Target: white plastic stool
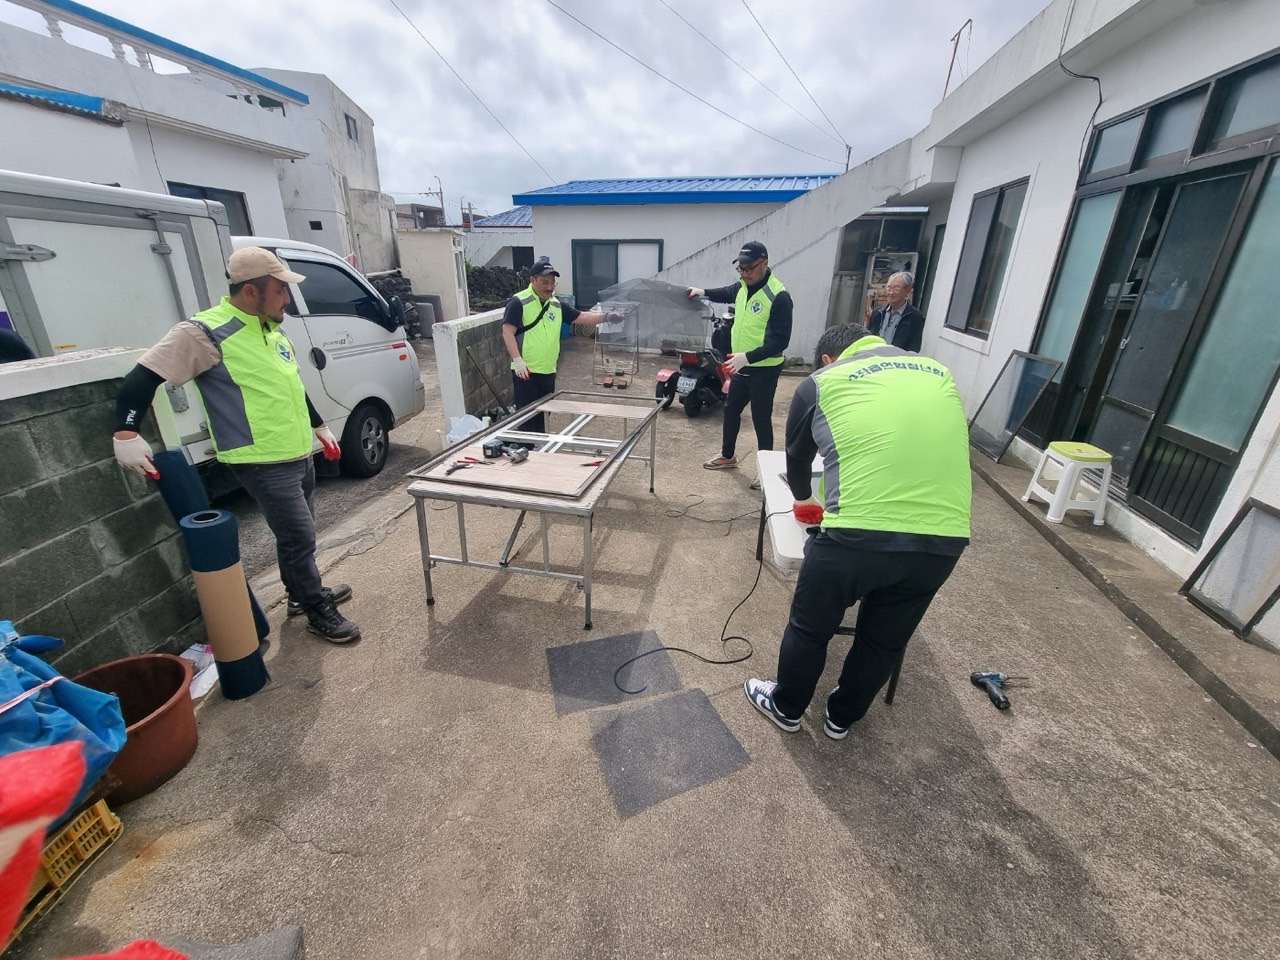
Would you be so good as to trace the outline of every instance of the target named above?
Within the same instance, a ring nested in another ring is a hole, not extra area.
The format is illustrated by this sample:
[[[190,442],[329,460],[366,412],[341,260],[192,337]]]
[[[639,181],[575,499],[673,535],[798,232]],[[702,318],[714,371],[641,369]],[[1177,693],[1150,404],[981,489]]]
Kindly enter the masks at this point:
[[[1104,525],[1105,509],[1112,473],[1112,456],[1102,449],[1087,443],[1068,441],[1054,441],[1045,449],[1022,500],[1027,503],[1034,495],[1048,504],[1046,520],[1052,523],[1061,523],[1067,510],[1087,510],[1093,513],[1095,525]],[[1092,469],[1102,472],[1097,497],[1077,497],[1077,490],[1085,471]],[[1062,472],[1055,488],[1051,490],[1043,484],[1043,474],[1048,463],[1054,463]]]

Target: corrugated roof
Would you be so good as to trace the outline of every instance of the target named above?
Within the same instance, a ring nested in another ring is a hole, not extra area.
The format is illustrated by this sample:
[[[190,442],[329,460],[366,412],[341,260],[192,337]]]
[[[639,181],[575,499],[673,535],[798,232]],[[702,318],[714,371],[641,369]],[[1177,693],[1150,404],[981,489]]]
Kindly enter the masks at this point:
[[[64,111],[118,123],[126,119],[120,104],[95,96],[51,89],[30,87],[4,83],[0,83],[0,98],[24,100],[42,106],[51,106]]]
[[[764,202],[787,202],[835,178],[837,173],[739,176],[673,177],[573,181],[513,196],[513,203],[536,205],[640,204]]]
[[[139,45],[164,57],[168,56],[179,63],[190,63],[222,73],[300,104],[309,104],[308,95],[282,84],[146,30],[71,0],[42,0],[38,5],[28,0],[14,0],[17,4],[97,32],[105,29],[105,35],[118,37],[126,42]]]
[[[532,210],[530,206],[525,205],[516,207],[498,214],[476,220],[472,224],[472,228],[495,227],[532,227]]]

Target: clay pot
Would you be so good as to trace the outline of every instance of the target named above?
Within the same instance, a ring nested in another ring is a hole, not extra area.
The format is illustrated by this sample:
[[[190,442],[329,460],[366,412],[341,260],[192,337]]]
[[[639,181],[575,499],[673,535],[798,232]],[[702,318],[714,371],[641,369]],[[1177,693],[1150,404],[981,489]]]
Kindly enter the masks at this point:
[[[153,791],[183,768],[195,752],[197,744],[197,727],[189,689],[193,668],[188,660],[169,654],[146,654],[121,659],[96,667],[73,678],[75,683],[118,696],[126,725],[127,741],[107,771],[121,782],[106,798],[113,803],[124,803]]]

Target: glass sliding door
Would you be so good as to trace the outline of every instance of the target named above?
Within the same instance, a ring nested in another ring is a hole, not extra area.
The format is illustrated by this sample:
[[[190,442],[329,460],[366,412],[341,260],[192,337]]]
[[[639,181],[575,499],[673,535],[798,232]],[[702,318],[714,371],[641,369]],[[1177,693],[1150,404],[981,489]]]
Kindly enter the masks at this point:
[[[1271,164],[1231,266],[1165,421],[1156,429],[1132,498],[1135,507],[1169,525],[1177,525],[1184,538],[1196,542],[1208,525],[1260,411],[1271,392],[1280,366],[1280,326],[1274,314],[1280,299],[1280,272],[1275,263],[1280,244],[1280,165]]]

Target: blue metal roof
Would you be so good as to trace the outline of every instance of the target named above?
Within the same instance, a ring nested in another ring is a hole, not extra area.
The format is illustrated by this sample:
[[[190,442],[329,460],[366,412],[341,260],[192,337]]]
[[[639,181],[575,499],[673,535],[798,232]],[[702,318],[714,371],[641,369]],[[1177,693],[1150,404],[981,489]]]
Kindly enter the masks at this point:
[[[525,205],[516,207],[499,214],[476,220],[472,223],[472,227],[532,227],[532,210],[530,206]]]
[[[0,95],[9,98],[32,101],[42,105],[52,105],[70,112],[88,115],[100,119],[119,121],[124,119],[111,110],[104,110],[105,98],[70,92],[0,83]]]
[[[669,204],[686,203],[787,202],[835,178],[839,173],[740,176],[674,177],[573,181],[513,196],[513,203],[537,205]]]
[[[166,51],[245,81],[257,87],[264,88],[300,104],[309,104],[309,99],[307,95],[270,79],[216,58],[70,0],[43,0],[43,6],[51,7],[66,14],[70,20],[79,20],[104,28],[126,40],[136,40],[146,47],[162,53]]]

